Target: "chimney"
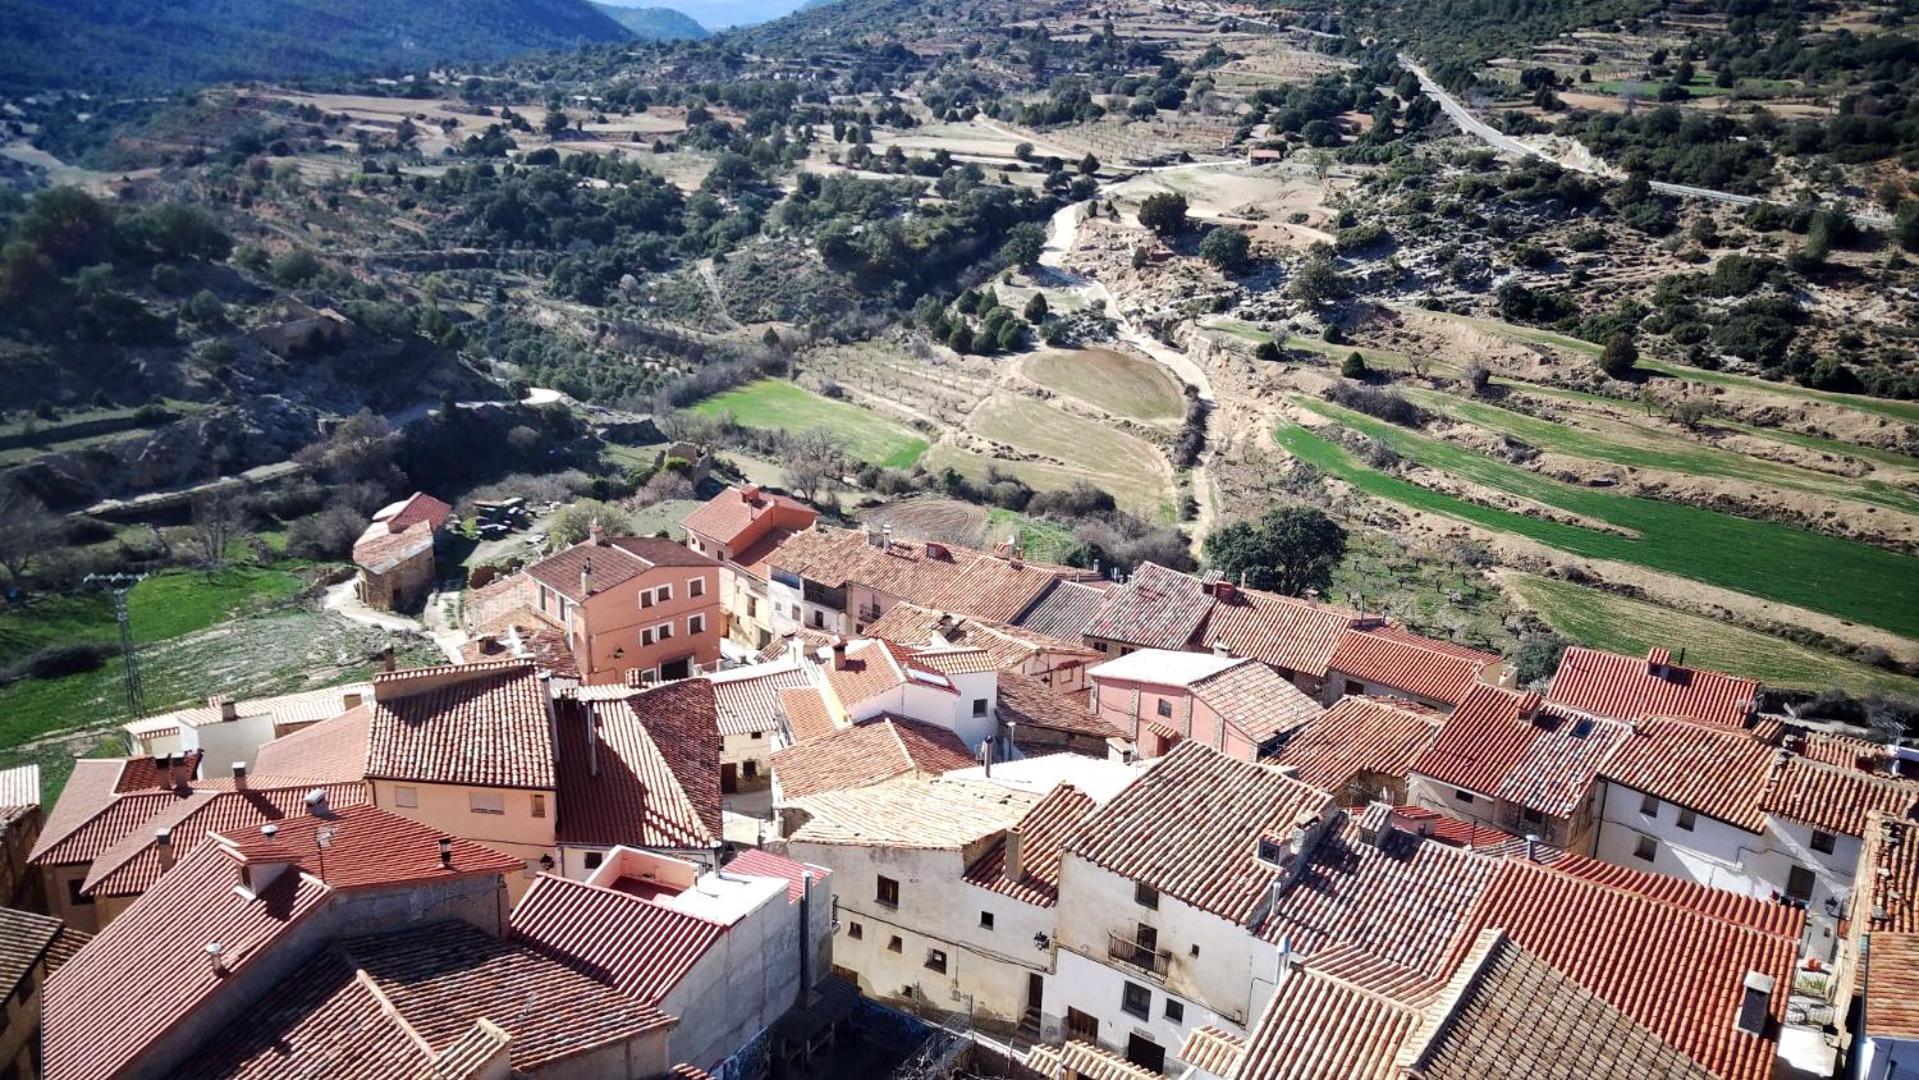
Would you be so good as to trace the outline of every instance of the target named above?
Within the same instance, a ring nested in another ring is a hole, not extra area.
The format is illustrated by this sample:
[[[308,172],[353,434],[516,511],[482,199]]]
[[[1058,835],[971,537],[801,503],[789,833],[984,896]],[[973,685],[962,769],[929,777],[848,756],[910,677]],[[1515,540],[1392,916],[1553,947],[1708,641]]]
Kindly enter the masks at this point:
[[[597,778],[598,774],[597,751],[599,740],[597,730],[597,716],[592,705],[587,705],[586,710],[586,729],[589,757],[589,768],[590,776]]]
[[[381,668],[382,672],[390,673],[396,670],[396,659],[394,649],[390,647],[383,651],[381,659]]]
[[[358,692],[347,692],[342,694],[342,701],[343,711],[349,711],[359,707],[363,702],[364,699],[362,694]]]
[[[177,788],[179,784],[177,774],[176,755],[169,753],[164,759],[166,774],[166,788]]]
[[[444,869],[452,869],[452,838],[442,836],[438,841],[438,850],[440,866]]]
[[[315,787],[306,794],[304,801],[309,815],[322,818],[332,816],[325,787]]]
[[[1524,837],[1525,847],[1525,859],[1529,862],[1536,862],[1537,846],[1540,838],[1537,833],[1529,833]]]
[[[588,529],[588,538],[590,543],[595,546],[605,546],[604,525],[597,516],[590,521]]]
[[[994,754],[994,740],[989,738],[982,741],[980,753],[983,764],[984,776],[990,780]]]
[[[221,722],[230,722],[237,719],[237,702],[225,696],[217,696],[209,699],[209,704],[218,709]]]
[[[1008,882],[1018,882],[1023,874],[1022,850],[1020,833],[1017,827],[1006,831],[1004,845],[1004,854],[1002,875]]]
[[[885,542],[881,530],[875,526],[869,525],[866,530],[866,537],[868,545],[875,548],[880,548],[884,546]]]
[[[171,828],[163,827],[155,830],[154,841],[158,859],[163,872],[171,870],[175,863],[176,857],[171,835]]]
[[[220,942],[207,942],[204,947],[204,954],[208,960],[213,974],[217,977],[222,977],[228,972],[223,958],[224,948]]]
[[[1668,649],[1656,646],[1649,649],[1646,655],[1646,669],[1648,674],[1661,677],[1666,676],[1666,668],[1671,664],[1671,655]]]
[[[244,792],[247,788],[247,763],[243,761],[234,761],[231,766],[234,790]]]
[[[1222,578],[1214,583],[1213,594],[1218,601],[1230,601],[1235,593],[1235,586],[1233,582]]]
[[[1528,691],[1521,695],[1518,702],[1518,712],[1521,720],[1531,721],[1537,718],[1542,702],[1541,696],[1536,692]]]
[[[1214,656],[1222,658],[1229,658],[1233,655],[1230,647],[1223,640],[1215,640],[1212,645],[1212,652]]]
[[[580,592],[583,599],[590,596],[592,592],[591,569],[590,557],[583,561],[579,581]]]
[[[843,637],[836,637],[832,645],[832,660],[833,670],[842,671],[846,669],[847,661],[847,643]]]
[[[1745,976],[1743,994],[1735,1025],[1738,1030],[1756,1036],[1764,1036],[1767,1028],[1772,997],[1776,979],[1757,970],[1749,970]]]
[[[761,491],[760,487],[756,485],[746,485],[740,489],[740,498],[743,503],[752,504],[758,499]]]

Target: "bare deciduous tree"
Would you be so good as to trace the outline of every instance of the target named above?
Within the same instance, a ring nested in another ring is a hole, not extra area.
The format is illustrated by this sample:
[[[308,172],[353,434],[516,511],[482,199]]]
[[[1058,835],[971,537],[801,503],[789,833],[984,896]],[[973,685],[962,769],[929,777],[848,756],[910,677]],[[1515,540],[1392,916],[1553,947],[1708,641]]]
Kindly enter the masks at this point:
[[[64,528],[60,517],[48,509],[41,499],[12,485],[0,485],[0,567],[4,567],[11,587],[17,589],[23,587],[23,577],[35,559],[60,543],[64,536]]]
[[[194,498],[192,506],[191,526],[194,542],[207,569],[216,569],[224,565],[229,547],[245,532],[250,516],[243,501],[232,493],[217,489]]]

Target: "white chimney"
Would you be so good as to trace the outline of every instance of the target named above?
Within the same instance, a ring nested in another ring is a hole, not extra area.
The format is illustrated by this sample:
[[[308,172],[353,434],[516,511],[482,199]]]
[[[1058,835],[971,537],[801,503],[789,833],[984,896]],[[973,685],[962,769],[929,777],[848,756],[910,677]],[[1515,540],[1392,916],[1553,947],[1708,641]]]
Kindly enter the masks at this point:
[[[1016,828],[1007,830],[1004,843],[1003,876],[1007,881],[1018,882],[1023,874],[1023,865],[1021,843],[1019,830]]]
[[[1225,658],[1230,658],[1232,654],[1230,647],[1223,640],[1215,640],[1212,646],[1212,652],[1216,657]]]
[[[1775,982],[1773,977],[1756,970],[1749,970],[1744,979],[1743,995],[1735,1025],[1739,1031],[1763,1037],[1766,1032]]]
[[[309,814],[316,817],[326,817],[331,815],[327,792],[324,787],[314,787],[303,798]]]

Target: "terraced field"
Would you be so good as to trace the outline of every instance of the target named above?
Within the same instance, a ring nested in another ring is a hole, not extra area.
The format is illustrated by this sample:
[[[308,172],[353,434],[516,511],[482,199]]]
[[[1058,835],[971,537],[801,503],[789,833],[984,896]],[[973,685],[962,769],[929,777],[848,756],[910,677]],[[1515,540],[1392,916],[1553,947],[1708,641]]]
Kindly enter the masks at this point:
[[[695,413],[706,416],[728,414],[743,426],[773,430],[802,431],[824,431],[843,439],[849,453],[863,461],[887,467],[909,468],[920,460],[929,442],[906,427],[868,410],[820,396],[788,382],[767,378],[707,399],[692,407]]]
[[[1135,492],[1163,492],[1166,488],[1166,467],[1156,448],[1141,439],[1102,423],[1076,416],[1029,398],[1002,396],[985,402],[975,413],[970,427],[979,434],[994,441],[1051,458],[1071,469],[1102,478],[1117,497],[1125,498],[1120,486]]]
[[[1179,387],[1160,365],[1106,348],[1040,352],[1024,361],[1022,368],[1027,377],[1055,392],[1085,402],[1116,415],[1149,422],[1181,419],[1185,403]]]
[[[1485,506],[1372,470],[1326,439],[1295,424],[1282,424],[1275,436],[1285,450],[1377,497],[1531,539],[1574,554],[1621,561],[1882,628],[1909,637],[1919,636],[1919,559],[1786,526],[1731,516],[1683,505],[1602,492],[1562,483],[1325,403],[1305,401],[1305,407],[1382,443],[1404,458],[1465,480],[1623,530],[1613,533]]]

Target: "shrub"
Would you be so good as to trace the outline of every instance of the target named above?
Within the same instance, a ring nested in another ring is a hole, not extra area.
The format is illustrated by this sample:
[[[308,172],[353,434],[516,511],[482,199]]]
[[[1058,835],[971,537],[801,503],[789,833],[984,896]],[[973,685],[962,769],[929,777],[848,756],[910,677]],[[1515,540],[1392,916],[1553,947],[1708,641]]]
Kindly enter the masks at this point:
[[[1138,215],[1141,224],[1159,236],[1169,238],[1182,232],[1186,226],[1188,204],[1185,197],[1177,193],[1161,192],[1148,196],[1142,203]]]
[[[1365,379],[1370,374],[1362,354],[1355,350],[1347,355],[1342,362],[1340,372],[1343,377],[1358,380]]]
[[[1348,382],[1334,384],[1327,392],[1326,398],[1335,404],[1401,426],[1417,428],[1425,425],[1429,418],[1427,413],[1397,393],[1386,389]]]
[[[1612,378],[1621,379],[1628,377],[1638,362],[1638,351],[1631,334],[1621,330],[1610,336],[1606,342],[1598,361],[1599,368]]]

